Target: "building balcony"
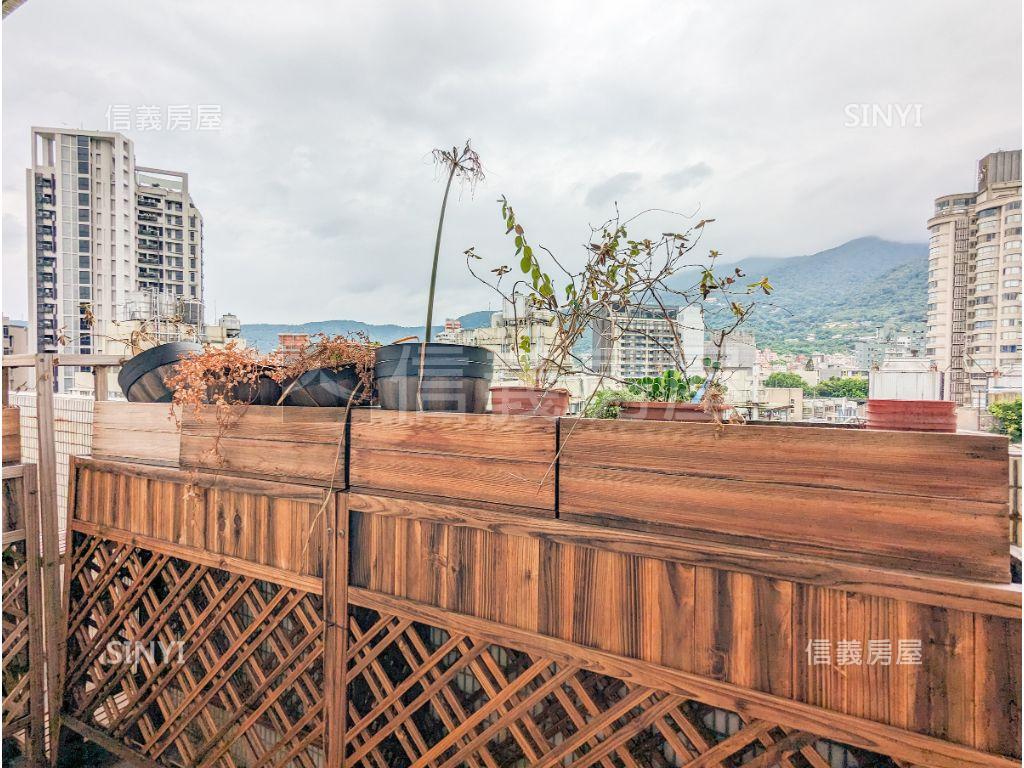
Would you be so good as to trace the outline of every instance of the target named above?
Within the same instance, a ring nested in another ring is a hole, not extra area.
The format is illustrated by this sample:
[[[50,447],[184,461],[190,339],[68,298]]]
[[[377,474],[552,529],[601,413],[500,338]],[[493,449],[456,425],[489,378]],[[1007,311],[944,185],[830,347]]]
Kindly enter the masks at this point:
[[[161,202],[159,198],[145,197],[141,196],[137,198],[137,205],[144,208],[161,208]]]

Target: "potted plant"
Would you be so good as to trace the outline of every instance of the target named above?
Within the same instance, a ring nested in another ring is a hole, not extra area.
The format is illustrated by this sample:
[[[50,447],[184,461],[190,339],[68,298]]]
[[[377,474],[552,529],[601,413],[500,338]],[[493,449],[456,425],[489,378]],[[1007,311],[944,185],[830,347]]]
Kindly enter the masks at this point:
[[[281,387],[275,377],[279,375],[275,362],[267,359],[254,349],[243,347],[233,340],[222,347],[207,345],[179,360],[173,373],[165,379],[165,384],[173,393],[173,405],[196,408],[203,405],[214,405],[219,413],[249,405],[272,405],[277,403],[281,395]]]
[[[283,390],[278,402],[288,406],[329,407],[342,407],[350,403],[369,403],[373,392],[374,345],[364,333],[357,332],[349,336],[317,334],[311,341],[307,341],[293,358],[282,360],[274,375]]]
[[[757,292],[771,293],[771,286],[766,279],[744,286],[739,268],[721,278],[712,270],[719,253],[711,250],[708,263],[685,264],[687,255],[695,247],[708,220],[698,222],[683,233],[663,232],[659,238],[631,238],[628,227],[637,217],[622,221],[618,216],[593,229],[582,267],[570,270],[545,247],[533,248],[507,199],[499,199],[507,234],[513,237],[518,270],[505,264],[490,270],[494,277],[480,275],[473,266],[480,258],[472,247],[465,252],[471,275],[500,294],[506,306],[514,309],[514,323],[519,324],[521,306],[526,328],[537,327],[529,318],[540,314],[550,318],[552,329],[538,355],[531,333],[519,333],[510,367],[526,386],[492,388],[495,412],[539,412],[544,402],[558,386],[559,378],[572,371],[588,371],[601,376],[597,389],[627,386],[629,380],[617,377],[604,361],[587,363],[575,350],[583,335],[598,328],[608,328],[608,344],[616,343],[626,331],[646,336],[645,341],[658,345],[679,372],[690,372],[702,358],[709,385],[702,390],[702,402],[708,394],[720,391],[713,386],[720,369],[721,348],[725,338],[745,320],[754,305],[739,298]],[[699,349],[687,349],[682,337],[682,318],[688,308],[706,303],[708,299],[717,300],[727,318],[713,333],[714,356],[704,356],[703,305]],[[670,341],[643,333],[644,318],[665,320],[673,335]],[[676,275],[684,270],[696,270],[697,283],[680,289]],[[539,250],[553,263],[559,276],[553,279],[538,259]],[[515,273],[510,285],[503,285],[504,276]],[[711,415],[721,410],[704,408]]]
[[[618,403],[619,410],[618,418],[633,420],[653,420],[709,422],[713,420],[713,414],[706,409],[702,401],[703,389],[694,387],[694,383],[683,374],[674,370],[667,370],[657,377],[643,377],[629,381],[627,385],[628,397]],[[701,381],[698,376],[693,378]]]
[[[487,391],[493,369],[493,356],[489,350],[479,347],[431,342],[433,323],[433,307],[440,249],[445,215],[450,190],[455,177],[472,186],[485,177],[479,157],[468,140],[462,149],[434,150],[434,159],[448,174],[438,221],[433,257],[423,343],[396,343],[376,349],[375,368],[379,404],[383,409],[406,411],[415,410],[481,413],[486,409]]]
[[[170,403],[174,396],[174,390],[166,384],[166,380],[174,375],[180,361],[193,355],[202,353],[204,347],[197,343],[184,341],[161,344],[140,352],[124,363],[118,374],[118,384],[129,402],[144,403]]]

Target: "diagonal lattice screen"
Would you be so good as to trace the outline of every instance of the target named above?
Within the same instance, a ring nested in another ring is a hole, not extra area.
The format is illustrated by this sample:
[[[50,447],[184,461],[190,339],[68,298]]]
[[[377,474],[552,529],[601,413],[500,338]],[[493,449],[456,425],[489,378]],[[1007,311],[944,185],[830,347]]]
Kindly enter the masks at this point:
[[[322,758],[322,599],[317,595],[190,562],[159,553],[76,533],[71,558],[67,679],[64,711],[123,743],[142,756],[169,766],[222,766],[226,768],[319,765]]]
[[[803,733],[582,668],[396,616],[353,606],[349,618],[347,765],[398,768],[411,765],[454,766],[601,766],[605,768],[682,768],[687,765],[726,768],[748,764],[792,768],[864,768],[895,765],[889,758],[849,748]]]

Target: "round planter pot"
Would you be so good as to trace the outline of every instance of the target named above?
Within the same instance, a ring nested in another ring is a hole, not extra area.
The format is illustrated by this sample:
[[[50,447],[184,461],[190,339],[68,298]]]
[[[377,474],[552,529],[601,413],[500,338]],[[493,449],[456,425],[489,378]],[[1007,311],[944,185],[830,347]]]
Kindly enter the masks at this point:
[[[321,407],[343,407],[348,404],[359,381],[355,366],[348,365],[338,369],[323,368],[307,371],[294,380],[285,381],[282,386],[282,390],[287,392],[283,405],[294,406]]]
[[[870,399],[867,403],[867,425],[868,429],[906,431],[955,432],[957,427],[955,405],[952,401],[930,400],[888,400]]]
[[[564,416],[568,412],[570,395],[567,389],[554,389],[548,390],[522,386],[498,386],[490,388],[492,407],[492,412],[496,414],[511,415]]]
[[[130,402],[146,403],[170,403],[173,397],[173,391],[165,385],[165,379],[173,373],[179,361],[192,354],[202,352],[203,346],[193,342],[173,342],[154,347],[134,356],[123,365],[118,375],[118,383],[122,391]]]
[[[711,414],[705,412],[700,404],[684,403],[642,402],[622,402],[620,406],[620,410],[618,418],[632,420],[649,420],[695,422],[709,422],[713,421]]]
[[[442,343],[427,343],[426,348],[422,389],[422,410],[468,413],[483,413],[486,409],[489,387],[493,371],[493,354],[486,348]],[[384,410],[419,411],[417,392],[419,380],[421,343],[403,343],[379,347],[375,354],[375,375],[379,404]]]
[[[267,374],[261,374],[254,384],[242,383],[233,385],[231,394],[225,398],[230,403],[254,405],[276,405],[282,393],[282,386]],[[224,384],[220,383],[207,388],[207,401],[212,403],[225,389]]]

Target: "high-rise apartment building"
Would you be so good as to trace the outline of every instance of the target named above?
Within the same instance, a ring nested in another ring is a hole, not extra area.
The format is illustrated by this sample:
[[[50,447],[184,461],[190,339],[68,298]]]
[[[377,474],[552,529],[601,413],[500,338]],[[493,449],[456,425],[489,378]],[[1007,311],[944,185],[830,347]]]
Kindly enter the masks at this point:
[[[202,220],[189,195],[187,174],[136,167],[133,143],[120,133],[46,128],[32,128],[31,168],[27,169],[30,349],[94,354],[103,349],[132,292],[149,289],[182,299],[182,317],[189,322],[202,325]],[[61,367],[60,392],[74,387],[75,370]]]
[[[699,306],[693,305],[676,310],[674,319],[667,316],[659,305],[632,305],[617,311],[606,311],[593,325],[593,369],[597,372],[618,380],[659,375],[667,370],[680,368],[676,340],[677,334],[683,351],[684,365],[689,375],[702,375],[704,371],[701,361],[704,355],[705,331],[703,316]]]
[[[990,153],[979,162],[977,191],[943,196],[935,200],[935,214],[928,222],[930,234],[926,354],[946,376],[945,397],[963,405],[987,405],[989,389],[1021,377],[1021,150]]]

